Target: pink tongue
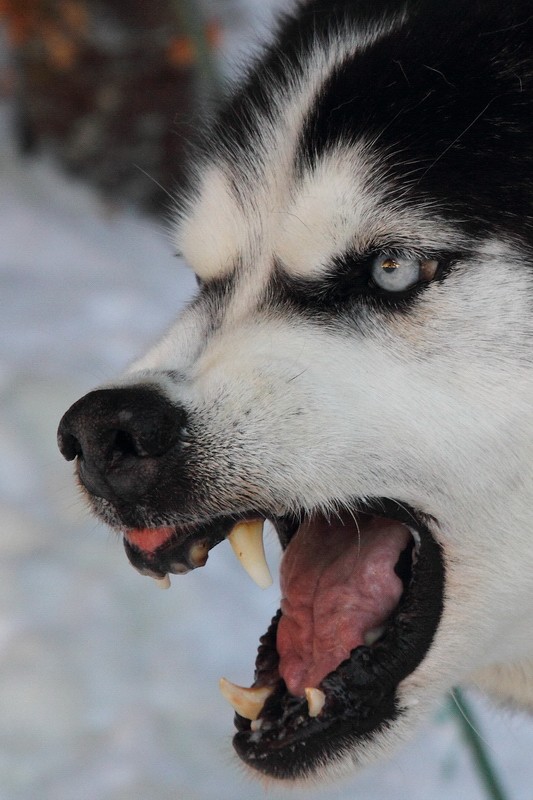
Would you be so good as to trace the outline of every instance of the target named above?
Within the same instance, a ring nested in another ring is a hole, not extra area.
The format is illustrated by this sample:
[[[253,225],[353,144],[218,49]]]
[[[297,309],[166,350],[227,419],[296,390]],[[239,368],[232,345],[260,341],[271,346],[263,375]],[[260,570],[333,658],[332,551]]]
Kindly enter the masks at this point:
[[[346,519],[335,528],[322,520],[312,520],[303,524],[285,552],[281,566],[282,616],[278,625],[277,648],[280,657],[279,670],[290,693],[303,697],[305,688],[318,686],[322,679],[348,657],[352,649],[364,643],[365,633],[383,624],[399,602],[403,589],[402,582],[393,570],[400,554],[410,541],[410,533],[401,523],[376,517],[359,517],[359,536],[352,520]]]

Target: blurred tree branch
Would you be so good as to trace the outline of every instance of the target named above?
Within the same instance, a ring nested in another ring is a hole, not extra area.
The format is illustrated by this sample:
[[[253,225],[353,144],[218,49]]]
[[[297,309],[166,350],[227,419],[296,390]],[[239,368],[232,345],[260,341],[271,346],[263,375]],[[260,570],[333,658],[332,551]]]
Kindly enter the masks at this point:
[[[169,206],[168,193],[174,193],[183,179],[186,142],[194,136],[197,118],[208,98],[218,91],[218,75],[213,55],[222,34],[216,19],[205,20],[194,0],[161,0],[156,4],[135,0],[0,0],[0,16],[6,24],[15,67],[18,138],[23,152],[40,147],[52,153],[68,171],[95,184],[109,200],[133,202],[149,210],[161,211]]]

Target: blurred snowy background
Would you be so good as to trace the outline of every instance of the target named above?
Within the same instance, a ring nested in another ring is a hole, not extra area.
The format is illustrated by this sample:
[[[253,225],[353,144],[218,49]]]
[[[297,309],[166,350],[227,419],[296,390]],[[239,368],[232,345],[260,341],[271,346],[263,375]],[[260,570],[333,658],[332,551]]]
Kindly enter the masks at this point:
[[[174,579],[172,589],[164,593],[128,565],[120,543],[88,514],[75,489],[69,466],[56,451],[55,432],[60,415],[81,394],[115,375],[165,329],[194,289],[192,277],[174,257],[164,224],[104,202],[86,184],[67,179],[48,155],[21,157],[14,144],[12,101],[6,91],[0,109],[0,527],[0,800],[255,800],[266,796],[263,787],[245,777],[231,753],[232,711],[218,694],[217,679],[223,675],[240,684],[250,682],[258,639],[278,605],[278,586],[260,593],[237,566],[228,547],[212,551],[207,569]],[[480,800],[485,796],[446,699],[441,708],[412,743],[389,762],[369,769],[349,782],[316,790],[268,790],[269,799],[447,800],[458,797]],[[490,753],[512,800],[530,800],[533,796],[533,721],[496,710],[476,696],[471,698]],[[234,8],[225,48],[233,57],[236,43],[246,42],[268,19],[273,3],[249,0],[237,15]],[[279,553],[273,536],[269,537],[268,558],[275,571]],[[8,64],[4,46],[1,65]]]

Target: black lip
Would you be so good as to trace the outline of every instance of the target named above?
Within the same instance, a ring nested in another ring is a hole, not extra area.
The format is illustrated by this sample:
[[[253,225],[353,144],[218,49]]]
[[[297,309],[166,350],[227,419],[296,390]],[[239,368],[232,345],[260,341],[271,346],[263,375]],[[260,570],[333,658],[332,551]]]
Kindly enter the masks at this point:
[[[371,647],[363,645],[356,648],[347,660],[325,678],[319,688],[326,693],[326,704],[318,717],[309,718],[306,700],[289,695],[283,682],[279,679],[261,714],[262,723],[259,730],[251,731],[249,721],[236,714],[235,723],[238,731],[233,740],[234,749],[247,765],[267,775],[282,779],[303,778],[330,759],[335,760],[351,745],[388,727],[402,712],[398,705],[396,696],[399,683],[416,669],[429,650],[439,623],[443,608],[445,572],[441,548],[420,516],[412,509],[394,501],[381,499],[365,506],[365,511],[400,520],[418,532],[422,539],[417,562],[413,567],[411,586],[402,599],[382,639]],[[278,659],[275,643],[275,636],[280,613],[278,612],[260,646],[256,663],[255,684],[274,683]]]
[[[169,524],[175,531],[161,546],[152,551],[143,550],[128,540],[127,535],[122,538],[126,554],[133,567],[142,574],[154,577],[162,577],[168,573],[183,574],[198,567],[205,565],[210,550],[224,540],[238,521],[257,518],[269,519],[274,525],[278,534],[282,547],[285,548],[297,529],[299,522],[295,516],[291,515],[276,517],[263,510],[251,509],[240,513],[222,515],[205,521],[197,521],[186,524]],[[191,558],[192,549],[198,547],[205,550],[205,559],[199,560]],[[130,528],[144,528],[144,524],[140,523]]]
[[[126,554],[130,562],[140,573],[154,577],[162,577],[168,573],[183,574],[198,567],[205,565],[210,550],[226,538],[237,520],[249,517],[227,515],[213,519],[199,525],[179,526],[174,526],[174,533],[160,547],[150,552],[142,550],[130,542],[125,535],[123,542]],[[199,560],[191,555],[195,547],[204,552],[206,557]]]

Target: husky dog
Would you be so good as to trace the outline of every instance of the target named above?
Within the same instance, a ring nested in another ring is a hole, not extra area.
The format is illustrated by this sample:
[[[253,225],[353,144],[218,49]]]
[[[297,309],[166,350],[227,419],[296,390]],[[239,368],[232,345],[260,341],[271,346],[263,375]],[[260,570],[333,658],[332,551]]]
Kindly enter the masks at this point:
[[[457,683],[475,684],[511,705],[533,709],[533,318],[531,298],[533,275],[531,52],[533,14],[529,0],[309,0],[283,21],[276,38],[224,105],[195,156],[192,187],[177,216],[176,242],[198,279],[199,292],[166,336],[113,385],[99,388],[76,402],[61,420],[58,439],[64,457],[76,460],[77,477],[96,514],[122,534],[129,559],[141,572],[160,579],[204,565],[210,549],[226,538],[260,586],[270,582],[260,538],[265,519],[274,524],[283,547],[281,607],[260,642],[252,687],[220,684],[236,711],[234,746],[242,761],[259,772],[280,779],[331,776],[381,757],[407,739],[444,693]]]

